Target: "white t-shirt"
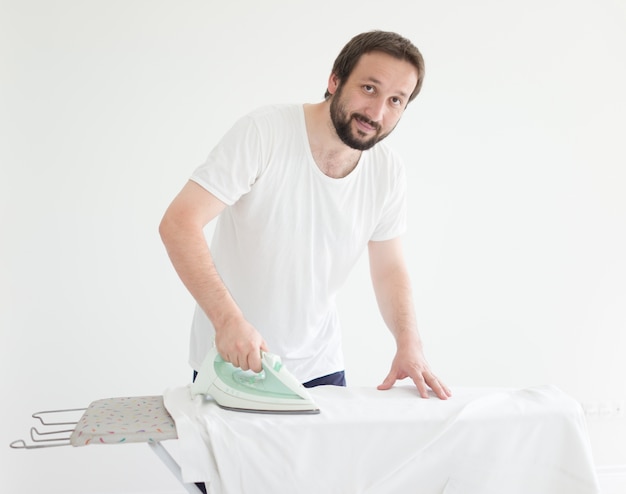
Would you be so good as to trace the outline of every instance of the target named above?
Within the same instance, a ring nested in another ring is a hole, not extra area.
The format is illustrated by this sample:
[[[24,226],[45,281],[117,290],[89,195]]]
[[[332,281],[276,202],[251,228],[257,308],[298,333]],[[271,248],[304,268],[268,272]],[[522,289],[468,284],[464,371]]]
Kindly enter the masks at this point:
[[[398,158],[381,142],[363,153],[355,169],[347,177],[336,179],[325,175],[317,166],[312,156],[306,131],[303,106],[299,105],[279,105],[260,109],[239,120],[212,151],[205,163],[194,172],[190,178],[229,206],[218,217],[211,244],[211,251],[218,272],[248,321],[256,327],[266,341],[271,352],[280,355],[288,370],[303,382],[339,371],[344,369],[340,325],[335,304],[337,293],[370,240],[381,241],[400,236],[406,228],[406,188],[404,167]],[[189,363],[197,370],[214,339],[214,328],[201,309],[197,306],[192,326]]]

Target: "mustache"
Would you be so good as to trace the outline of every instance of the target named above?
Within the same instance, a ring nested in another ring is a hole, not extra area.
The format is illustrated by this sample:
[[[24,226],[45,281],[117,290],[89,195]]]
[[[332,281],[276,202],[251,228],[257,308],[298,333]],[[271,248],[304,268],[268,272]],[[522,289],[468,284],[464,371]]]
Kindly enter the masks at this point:
[[[381,127],[379,123],[376,122],[371,120],[365,116],[359,113],[353,113],[352,116],[353,119],[357,119],[363,122],[376,129],[376,131],[380,131]]]

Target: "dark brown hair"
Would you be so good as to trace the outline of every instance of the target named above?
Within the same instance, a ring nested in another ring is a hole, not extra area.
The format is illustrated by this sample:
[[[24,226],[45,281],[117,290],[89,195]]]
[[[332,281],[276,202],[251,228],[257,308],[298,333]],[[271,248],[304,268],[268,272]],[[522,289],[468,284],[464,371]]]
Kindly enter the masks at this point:
[[[388,54],[400,60],[408,61],[417,69],[418,77],[417,83],[409,98],[409,102],[415,98],[421,89],[425,71],[424,60],[418,49],[407,39],[396,33],[377,30],[359,34],[351,39],[344,47],[334,62],[332,73],[336,75],[341,82],[347,80],[362,55],[369,52],[378,51]],[[327,89],[325,99],[329,99],[330,95]]]

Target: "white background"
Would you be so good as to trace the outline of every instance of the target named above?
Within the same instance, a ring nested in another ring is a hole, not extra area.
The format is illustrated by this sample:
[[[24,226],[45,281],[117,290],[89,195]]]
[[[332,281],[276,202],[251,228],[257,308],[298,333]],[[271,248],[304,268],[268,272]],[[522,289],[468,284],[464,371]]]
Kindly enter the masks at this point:
[[[420,326],[429,360],[440,377],[451,386],[526,386],[553,383],[587,406],[610,409],[588,420],[597,464],[626,465],[626,425],[612,410],[626,399],[626,148],[626,3],[622,0],[432,1],[258,1],[16,0],[0,2],[0,380],[2,396],[0,491],[25,493],[182,492],[144,445],[14,452],[8,442],[28,434],[33,410],[77,407],[105,397],[155,394],[190,381],[187,346],[193,302],[172,269],[156,230],[165,208],[218,139],[239,116],[263,104],[321,101],[334,57],[353,34],[376,28],[397,31],[411,39],[425,55],[427,73],[423,90],[389,140],[406,161],[410,183],[410,230],[404,239]],[[375,386],[385,377],[395,346],[378,315],[363,258],[340,297],[349,385]]]

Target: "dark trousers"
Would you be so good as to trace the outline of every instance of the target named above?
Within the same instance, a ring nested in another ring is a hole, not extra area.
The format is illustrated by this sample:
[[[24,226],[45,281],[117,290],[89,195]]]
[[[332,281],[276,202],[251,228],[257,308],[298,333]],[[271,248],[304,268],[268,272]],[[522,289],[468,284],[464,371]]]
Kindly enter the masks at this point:
[[[346,386],[345,371],[341,371],[331,374],[303,383],[304,388],[312,388],[318,386],[325,385],[342,386]],[[193,381],[195,381],[198,373],[194,369],[193,374]]]

